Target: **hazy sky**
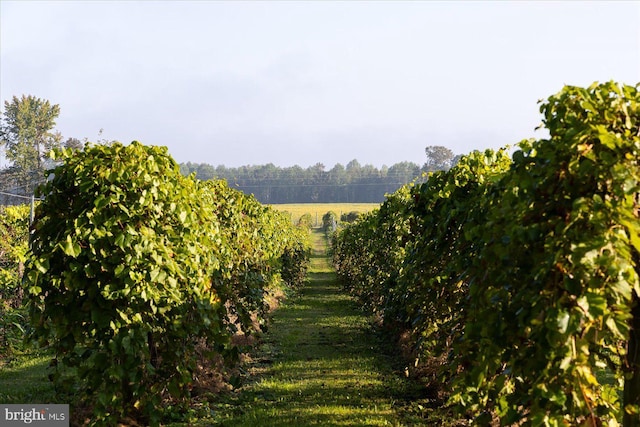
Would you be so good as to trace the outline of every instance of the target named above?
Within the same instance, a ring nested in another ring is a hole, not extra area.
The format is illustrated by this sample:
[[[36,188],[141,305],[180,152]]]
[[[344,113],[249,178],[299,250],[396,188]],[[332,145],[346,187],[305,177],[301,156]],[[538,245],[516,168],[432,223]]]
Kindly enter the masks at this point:
[[[34,95],[61,106],[57,129],[66,137],[97,139],[99,130],[104,128],[103,138],[167,146],[176,161],[232,165],[273,163],[279,166],[323,164],[328,168],[357,158],[361,164],[388,165],[402,161],[425,162],[424,147],[443,144],[458,153],[513,144],[525,138],[544,136],[534,130],[541,120],[537,101],[558,92],[565,84],[587,86],[593,82],[613,80],[631,85],[640,82],[640,2],[406,1],[283,2],[161,1],[0,1],[0,93],[3,105],[15,95]]]

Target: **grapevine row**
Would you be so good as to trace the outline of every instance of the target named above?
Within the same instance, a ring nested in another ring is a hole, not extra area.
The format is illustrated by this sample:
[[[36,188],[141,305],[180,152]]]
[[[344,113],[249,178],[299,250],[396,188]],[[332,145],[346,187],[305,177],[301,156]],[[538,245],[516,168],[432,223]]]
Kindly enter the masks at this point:
[[[92,406],[95,422],[111,424],[129,416],[155,426],[161,421],[163,404],[187,402],[196,377],[198,356],[204,351],[229,357],[238,352],[230,340],[239,329],[248,335],[265,320],[267,292],[284,279],[294,288],[304,279],[308,253],[305,232],[292,226],[288,217],[258,203],[253,197],[229,188],[224,181],[203,182],[181,175],[179,167],[163,147],[149,147],[133,141],[130,145],[88,146],[82,151],[61,150],[54,157],[59,163],[38,193],[44,200],[37,206],[25,272],[33,339],[56,353],[51,365],[73,368],[62,375],[62,368],[51,375],[58,388],[63,387],[69,372],[74,373],[85,401]]]
[[[503,425],[614,425],[637,426],[640,422],[640,98],[637,86],[622,86],[611,82],[583,88],[569,86],[540,105],[549,138],[522,141],[510,157],[506,150],[473,152],[448,171],[432,173],[425,184],[404,188],[389,196],[379,209],[338,232],[333,241],[334,262],[341,282],[367,306],[387,322],[410,329],[421,362],[439,363],[439,379],[449,392],[449,401],[461,417],[473,417],[478,425],[488,424],[497,417]]]

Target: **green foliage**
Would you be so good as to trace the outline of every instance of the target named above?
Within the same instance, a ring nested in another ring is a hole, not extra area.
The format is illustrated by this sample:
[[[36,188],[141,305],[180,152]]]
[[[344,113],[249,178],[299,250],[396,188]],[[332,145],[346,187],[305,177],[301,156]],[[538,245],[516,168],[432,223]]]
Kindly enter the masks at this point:
[[[15,308],[21,305],[22,295],[22,290],[20,283],[22,276],[22,271],[28,249],[29,229],[29,222],[30,206],[26,205],[18,206],[0,207],[0,300],[2,300],[2,305]]]
[[[0,143],[6,146],[6,156],[20,176],[20,185],[25,185],[33,180],[33,174],[41,175],[45,168],[44,163],[47,152],[52,148],[59,146],[61,142],[60,135],[52,132],[60,112],[59,106],[39,98],[24,95],[20,98],[14,96],[11,102],[5,100],[3,117],[0,123]],[[31,192],[34,188],[29,188],[27,192]]]
[[[37,208],[31,251],[26,267],[33,338],[53,349],[56,355],[53,363],[76,368],[85,398],[93,405],[96,420],[112,423],[125,416],[132,416],[151,424],[159,424],[163,399],[182,401],[188,398],[200,346],[219,353],[231,354],[230,337],[239,327],[246,331],[252,330],[251,313],[263,311],[265,288],[278,277],[279,260],[285,249],[297,242],[286,227],[287,219],[220,182],[203,183],[181,175],[178,166],[163,147],[148,147],[134,141],[131,145],[86,146],[84,151],[61,149],[56,157],[64,163],[53,171],[53,177],[39,191],[46,198]],[[53,380],[62,381],[59,373],[53,373]]]
[[[430,174],[427,182],[415,188],[411,210],[407,212],[411,238],[406,244],[397,288],[390,291],[397,296],[394,304],[404,309],[419,348],[419,357],[446,360],[444,367],[445,380],[455,374],[458,364],[451,352],[452,344],[460,338],[464,324],[464,308],[468,295],[468,284],[461,276],[468,266],[470,260],[476,258],[478,245],[475,240],[466,238],[465,231],[474,226],[484,226],[486,212],[477,202],[484,197],[491,184],[507,171],[511,163],[507,150],[487,150],[483,152],[474,152],[464,157],[451,169]]]
[[[282,254],[280,259],[281,263],[281,278],[289,289],[298,290],[305,282],[309,265],[309,251],[308,246],[302,243],[295,246],[287,247]]]
[[[470,367],[458,384],[459,402],[468,407],[494,407],[504,420],[527,419],[534,423],[555,425],[587,419],[614,422],[622,411],[617,394],[597,379],[597,372],[607,366],[622,382],[622,369],[627,366],[629,376],[639,376],[637,361],[626,360],[625,344],[630,342],[631,312],[640,293],[639,273],[640,145],[640,97],[636,88],[607,83],[586,88],[566,87],[540,107],[551,138],[537,141],[525,141],[513,156],[513,166],[483,202],[487,207],[487,224],[469,231],[473,239],[483,243],[467,274],[471,284],[466,331],[458,349]],[[638,404],[639,395],[623,404]]]
[[[339,163],[329,170],[324,171],[324,165],[319,163],[305,168],[296,165],[282,168],[272,164],[260,165],[250,165],[238,167],[213,166],[205,163],[184,163],[180,165],[184,175],[195,173],[197,178],[202,180],[215,179],[223,179],[228,181],[232,187],[254,195],[261,202],[267,204],[294,204],[303,203],[307,204],[364,203],[381,203],[384,199],[385,194],[396,191],[400,186],[413,181],[421,176],[421,165],[411,162],[400,162],[389,167],[385,166],[379,169],[371,165],[361,165],[354,159],[345,166]]]
[[[228,243],[220,255],[225,258],[213,275],[214,284],[218,284],[221,290],[220,294],[230,311],[225,319],[233,319],[232,331],[237,326],[246,333],[251,333],[253,326],[252,315],[259,312],[258,320],[264,321],[267,307],[264,297],[267,288],[280,278],[289,286],[295,288],[302,283],[307,266],[308,227],[293,227],[287,215],[262,205],[253,197],[231,188],[223,181],[208,181],[201,184],[208,189],[206,200],[213,208],[220,221],[219,231]]]
[[[407,319],[400,304],[396,305],[390,302],[398,296],[393,294],[396,285],[396,281],[405,253],[404,243],[408,240],[409,224],[404,212],[409,210],[413,202],[410,196],[410,187],[406,186],[389,196],[379,209],[361,215],[358,220],[339,231],[332,240],[333,263],[336,268],[338,279],[349,292],[357,297],[361,304],[375,313],[383,313],[386,321],[397,320],[402,322]]]
[[[393,349],[387,347],[381,335],[371,330],[368,317],[338,287],[326,256],[326,236],[322,230],[316,228],[313,232],[315,254],[308,283],[303,292],[279,308],[270,329],[268,344],[259,347],[253,361],[266,361],[260,368],[259,382],[251,374],[239,392],[216,399],[208,418],[189,424],[195,425],[247,427],[266,426],[289,427],[314,426],[392,426],[429,425],[448,426],[454,424],[425,422],[424,417],[411,417],[402,397],[419,394],[421,390],[419,385],[394,373],[396,362]]]
[[[28,323],[22,306],[23,292],[21,282],[28,246],[29,230],[28,230],[30,206],[24,205],[0,208],[0,356],[9,356],[23,347],[23,338]]]
[[[427,146],[425,149],[425,153],[427,157],[426,163],[423,168],[426,172],[432,172],[442,170],[446,170],[453,166],[455,155],[451,150],[443,146]]]
[[[584,88],[567,87],[540,106],[550,139],[521,142],[510,163],[504,151],[479,153],[463,156],[451,170],[430,175],[429,181],[412,191],[413,201],[399,205],[393,214],[396,225],[388,224],[382,209],[341,231],[334,242],[334,260],[339,275],[353,292],[375,310],[405,321],[412,329],[423,357],[445,358],[442,379],[452,386],[452,398],[461,413],[470,413],[480,425],[492,412],[505,424],[559,425],[617,423],[636,426],[640,397],[640,344],[637,334],[640,329],[640,96],[636,87],[606,83]],[[608,370],[624,388],[622,403],[613,385],[601,381],[601,371]]]
[[[340,221],[345,222],[351,223],[356,221],[361,213],[354,211],[350,211],[352,212],[345,213],[341,215],[340,220]]]
[[[297,225],[304,228],[311,229],[313,226],[313,219],[310,213],[304,213],[300,218]]]
[[[13,356],[18,351],[23,350],[24,337],[28,322],[23,309],[9,308],[4,305],[0,305],[0,359]]]
[[[328,234],[336,231],[337,227],[338,219],[338,215],[333,211],[328,211],[323,215],[322,220],[322,229]]]

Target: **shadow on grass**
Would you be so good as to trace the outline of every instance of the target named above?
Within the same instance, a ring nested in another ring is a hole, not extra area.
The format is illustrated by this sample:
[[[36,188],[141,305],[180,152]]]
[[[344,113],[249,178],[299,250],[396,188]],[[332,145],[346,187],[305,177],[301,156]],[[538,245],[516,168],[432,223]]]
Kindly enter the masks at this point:
[[[315,260],[322,259],[322,260],[326,259],[327,255],[326,255],[325,251],[324,251],[315,250],[310,253],[309,257],[311,260]]]
[[[405,405],[407,400],[424,392],[416,383],[408,381],[394,370],[394,356],[385,348],[381,337],[374,332],[368,320],[351,298],[342,293],[335,281],[335,274],[329,270],[309,272],[309,281],[294,300],[287,302],[274,314],[271,327],[248,370],[244,385],[218,405],[210,424],[229,426],[367,426],[411,425],[401,420],[398,410]],[[324,255],[317,259],[318,263],[327,262]]]
[[[0,367],[0,404],[15,403],[38,403],[42,402],[53,403],[69,403],[66,401],[59,401],[60,397],[56,395],[53,384],[47,379],[50,372],[48,368],[51,358],[51,354],[41,353],[33,351],[18,355],[12,363],[7,366]]]

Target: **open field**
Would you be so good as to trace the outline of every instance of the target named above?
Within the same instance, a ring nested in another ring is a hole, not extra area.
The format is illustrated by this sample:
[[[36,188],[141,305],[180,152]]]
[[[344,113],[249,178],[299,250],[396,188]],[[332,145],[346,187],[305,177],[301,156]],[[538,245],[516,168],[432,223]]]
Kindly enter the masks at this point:
[[[301,203],[299,204],[276,204],[268,205],[276,209],[289,213],[293,222],[296,224],[300,217],[307,213],[311,215],[314,222],[314,226],[318,226],[322,224],[322,216],[331,210],[339,216],[353,211],[363,213],[370,211],[379,207],[379,203]]]

